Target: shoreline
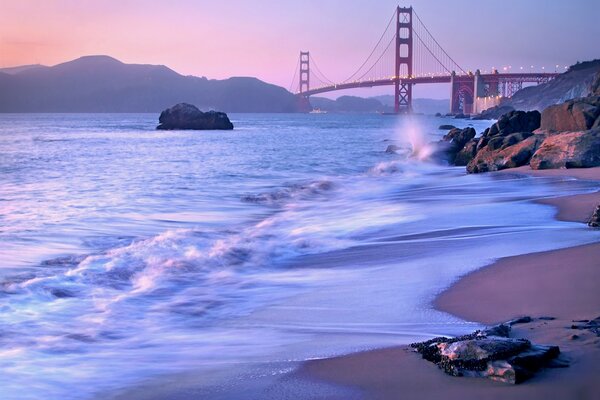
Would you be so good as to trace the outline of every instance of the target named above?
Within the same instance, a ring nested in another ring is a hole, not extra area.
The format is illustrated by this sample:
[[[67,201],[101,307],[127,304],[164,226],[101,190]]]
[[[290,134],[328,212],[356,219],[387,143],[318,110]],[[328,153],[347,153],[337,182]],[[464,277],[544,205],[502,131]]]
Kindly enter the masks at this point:
[[[600,357],[600,339],[590,332],[569,329],[575,319],[596,319],[600,314],[600,295],[597,287],[600,282],[600,241],[590,244],[538,253],[532,253],[504,258],[460,278],[436,297],[433,303],[435,309],[449,313],[466,320],[491,325],[524,315],[555,317],[550,321],[536,320],[532,323],[515,326],[512,337],[524,337],[538,343],[560,345],[562,360],[571,363],[568,368],[543,370],[527,382],[513,386],[482,379],[450,377],[406,347],[401,346],[356,353],[327,359],[306,361],[295,374],[298,378],[354,388],[362,399],[397,399],[400,392],[403,398],[447,398],[526,399],[565,398],[592,399],[600,390],[600,383],[596,378],[600,373],[597,361]],[[555,218],[562,221],[585,223],[600,200],[600,185],[598,192],[541,199],[536,203],[550,205],[556,208]],[[557,170],[533,170],[527,166],[497,172],[497,174],[513,174],[540,177],[560,177],[600,181],[600,168]]]

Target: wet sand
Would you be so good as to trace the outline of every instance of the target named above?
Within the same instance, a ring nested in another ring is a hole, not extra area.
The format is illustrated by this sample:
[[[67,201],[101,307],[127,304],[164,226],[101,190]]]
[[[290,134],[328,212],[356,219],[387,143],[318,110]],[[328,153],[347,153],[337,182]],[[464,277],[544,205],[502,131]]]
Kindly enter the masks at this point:
[[[473,398],[496,399],[597,399],[600,392],[600,338],[588,331],[570,329],[573,320],[594,318],[600,316],[600,242],[588,245],[554,251],[504,258],[490,266],[476,271],[462,278],[437,298],[434,304],[437,309],[456,315],[464,319],[489,324],[501,322],[523,315],[556,317],[551,321],[539,321],[515,326],[513,337],[525,337],[537,343],[559,345],[562,352],[561,358],[571,364],[568,368],[547,369],[521,385],[513,386],[481,379],[455,378],[445,375],[434,365],[425,361],[405,347],[378,350],[307,362],[298,370],[297,375],[309,381],[326,382],[356,389],[359,397],[367,399],[458,399]],[[557,218],[566,221],[585,222],[600,200],[600,192],[588,194],[547,199],[539,201],[557,207]],[[569,170],[532,171],[529,166],[500,172],[544,176],[559,176],[600,181],[600,168]]]

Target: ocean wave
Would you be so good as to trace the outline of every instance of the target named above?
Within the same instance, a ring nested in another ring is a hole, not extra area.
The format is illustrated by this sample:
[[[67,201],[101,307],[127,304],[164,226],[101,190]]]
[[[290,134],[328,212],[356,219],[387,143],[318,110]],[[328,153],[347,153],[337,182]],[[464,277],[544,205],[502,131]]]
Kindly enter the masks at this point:
[[[275,204],[285,200],[289,200],[308,195],[314,195],[329,191],[333,189],[336,185],[330,180],[320,180],[304,184],[294,184],[269,192],[245,195],[241,199],[243,202],[256,203]]]

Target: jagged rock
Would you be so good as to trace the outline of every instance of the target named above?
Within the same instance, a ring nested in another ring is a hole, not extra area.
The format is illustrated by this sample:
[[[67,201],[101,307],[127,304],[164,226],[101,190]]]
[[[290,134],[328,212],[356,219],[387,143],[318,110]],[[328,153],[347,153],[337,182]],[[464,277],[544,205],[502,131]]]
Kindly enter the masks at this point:
[[[400,148],[396,145],[391,144],[393,145],[388,145],[385,151],[386,153],[391,154],[395,154]]]
[[[462,113],[457,113],[459,114],[455,114],[454,117],[456,119],[465,119],[469,118],[469,116]]]
[[[439,128],[441,130],[449,130],[457,128],[453,125],[447,124],[442,124],[444,125],[440,125]]]
[[[530,164],[532,169],[573,168],[583,168],[600,166],[600,128],[593,129],[595,130],[562,133],[548,136],[535,152],[531,159]]]
[[[443,136],[442,140],[438,142],[438,151],[434,154],[434,158],[440,158],[445,160],[451,164],[455,164],[455,159],[458,153],[462,150],[466,143],[473,139],[476,134],[475,130],[471,126],[463,129],[455,128],[451,130],[445,135]]]
[[[233,129],[233,125],[226,114],[222,112],[213,111],[203,112],[191,104],[184,103],[180,103],[162,112],[159,118],[160,123],[157,127],[158,130],[229,130]]]
[[[512,384],[517,384],[531,377],[539,369],[549,365],[560,353],[558,346],[546,346],[536,345],[525,339],[516,339],[508,338],[511,323],[526,323],[514,320],[482,331],[477,331],[472,334],[454,338],[439,337],[423,342],[410,345],[427,360],[435,363],[448,374],[455,376],[483,377]]]
[[[475,157],[478,140],[476,139],[472,139],[467,142],[464,146],[456,155],[454,161],[454,165],[459,166],[465,166]]]
[[[510,112],[516,110],[512,106],[506,105],[497,105],[499,106],[492,107],[488,109],[483,111],[479,114],[471,118],[477,120],[494,119],[498,119],[503,115]]]
[[[486,146],[478,151],[473,159],[467,164],[467,172],[472,173],[477,173],[486,172],[518,167],[527,164],[546,136],[541,134],[517,133],[505,137],[492,140]],[[520,141],[517,140],[526,138]]]
[[[547,108],[542,112],[541,125],[541,129],[549,132],[584,131],[600,126],[600,96],[590,96],[590,97],[575,99],[567,101],[561,104],[551,106]]]
[[[600,227],[600,205],[598,205],[595,210],[592,216],[588,222],[588,225],[591,227]]]

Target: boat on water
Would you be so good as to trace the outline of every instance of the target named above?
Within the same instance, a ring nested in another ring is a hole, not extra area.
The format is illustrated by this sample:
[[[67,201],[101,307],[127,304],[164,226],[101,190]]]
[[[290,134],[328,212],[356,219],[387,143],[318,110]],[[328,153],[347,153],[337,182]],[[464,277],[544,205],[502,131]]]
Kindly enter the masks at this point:
[[[322,110],[318,108],[315,108],[308,112],[311,114],[325,114],[328,112],[323,110]]]

